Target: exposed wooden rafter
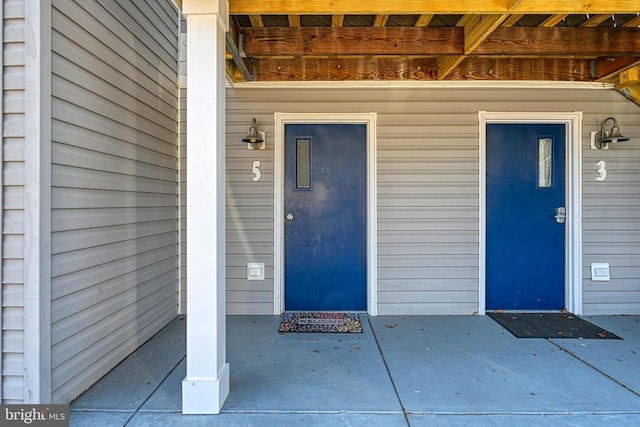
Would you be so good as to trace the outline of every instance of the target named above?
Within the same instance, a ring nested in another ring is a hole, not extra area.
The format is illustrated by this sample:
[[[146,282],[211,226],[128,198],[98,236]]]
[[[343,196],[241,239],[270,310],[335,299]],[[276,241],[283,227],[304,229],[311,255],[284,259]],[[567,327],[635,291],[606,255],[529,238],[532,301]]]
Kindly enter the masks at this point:
[[[634,86],[640,84],[640,66],[637,65],[627,69],[620,73],[619,78],[618,87],[627,87]]]
[[[578,28],[502,27],[491,30],[496,24],[496,17],[482,26],[484,15],[473,29],[446,27],[305,27],[298,28],[282,27],[247,28],[240,29],[244,36],[244,51],[250,56],[313,55],[427,55],[514,55],[556,56],[565,55],[598,57],[606,55],[617,56],[640,54],[640,39],[636,30],[623,28]]]
[[[432,14],[420,14],[414,25],[417,27],[427,27],[434,17],[434,15]]]
[[[619,74],[616,84],[616,88],[640,105],[640,65],[635,65],[625,70]]]
[[[543,21],[540,25],[540,27],[554,27],[568,16],[568,14],[558,14],[554,15],[551,15]]]
[[[255,62],[261,81],[350,81],[373,80],[435,80],[435,58],[391,58],[369,57],[327,58],[306,58],[295,58],[263,59]]]
[[[464,47],[463,30],[458,28],[404,27],[312,27],[304,28],[267,27],[263,28],[246,28],[242,30],[244,37],[244,51],[250,56],[311,55],[424,55],[443,53],[462,53]]]
[[[637,104],[640,105],[640,84],[636,84],[636,85],[625,87],[616,87],[619,91]]]
[[[389,16],[388,14],[385,14],[381,15],[377,15],[375,18],[373,26],[376,27],[385,27],[387,22],[389,18]]]
[[[640,27],[640,15],[635,18],[633,18],[622,25],[622,27],[632,28],[637,27],[635,28]]]
[[[249,16],[252,27],[259,28],[264,27],[264,24],[263,19],[261,15],[251,15]]]
[[[250,78],[264,81],[377,80],[517,80],[596,81],[614,83],[626,93],[637,94],[640,83],[633,80],[634,67],[640,65],[640,28],[639,0],[379,0],[334,0],[327,2],[312,0],[229,0],[230,14],[243,37],[242,46],[237,35],[233,47],[229,47],[229,73],[236,79],[247,79],[247,71],[252,70]],[[231,55],[232,51],[242,52],[242,57]]]
[[[351,81],[374,80],[437,80],[437,63],[436,58],[392,58],[370,57],[320,58],[274,58],[257,60],[256,64],[261,81]],[[470,57],[457,67],[445,80],[549,80],[572,81],[591,81],[591,61],[587,59],[567,59],[563,58],[547,59],[523,58],[478,58]]]
[[[615,56],[630,55],[640,53],[640,41],[637,30],[630,29],[561,27],[548,28],[532,27],[515,27],[509,28],[499,27],[487,37],[482,44],[475,49],[474,53],[491,55],[500,54],[516,55],[520,54],[537,55],[581,55],[602,56],[607,55]]]
[[[334,27],[342,27],[343,25],[344,19],[344,15],[333,15],[332,18],[331,26]]]
[[[640,63],[640,53],[638,56],[618,57],[602,57],[595,59],[592,68],[593,78],[597,81],[606,81],[613,78],[622,72]]]
[[[229,10],[231,14],[259,15],[279,15],[302,14],[333,15],[338,11],[342,14],[355,15],[410,14],[502,14],[512,13],[535,14],[618,14],[633,11],[637,12],[638,5],[637,0],[514,0],[441,0],[437,1],[411,0],[389,0],[379,1],[349,0],[333,0],[329,2],[308,0],[229,0]]]
[[[300,15],[289,15],[288,18],[289,25],[290,27],[297,28],[301,26]]]
[[[506,19],[507,15],[485,15],[480,17],[480,19],[474,26],[465,26],[465,54],[471,54],[486,38],[490,36],[493,31]]]
[[[595,27],[597,26],[608,19],[611,15],[606,14],[602,14],[600,15],[594,15],[589,17],[585,22],[580,25],[582,27]]]
[[[502,26],[505,27],[511,27],[517,24],[517,22],[525,15],[517,14],[511,14],[503,21]]]

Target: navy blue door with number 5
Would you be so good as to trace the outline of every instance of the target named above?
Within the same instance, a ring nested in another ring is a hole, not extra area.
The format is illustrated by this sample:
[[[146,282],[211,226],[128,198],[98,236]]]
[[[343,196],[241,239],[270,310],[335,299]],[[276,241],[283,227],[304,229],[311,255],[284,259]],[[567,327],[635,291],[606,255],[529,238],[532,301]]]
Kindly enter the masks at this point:
[[[331,311],[366,311],[367,279],[366,260],[366,124],[287,124],[285,128],[285,184],[284,188],[285,236],[285,310],[306,310]]]
[[[565,206],[565,124],[488,124],[486,136],[486,306],[487,310],[558,310],[564,308],[565,245],[565,228],[561,213]]]

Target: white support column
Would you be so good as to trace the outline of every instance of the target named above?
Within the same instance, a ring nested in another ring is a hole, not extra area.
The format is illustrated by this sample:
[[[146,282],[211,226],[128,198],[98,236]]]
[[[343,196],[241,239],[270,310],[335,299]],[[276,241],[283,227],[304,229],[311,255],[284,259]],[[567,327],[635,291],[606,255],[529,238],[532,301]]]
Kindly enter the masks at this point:
[[[229,393],[229,366],[226,362],[226,338],[225,209],[225,34],[228,29],[228,0],[184,0],[183,11],[187,18],[187,73],[189,77],[187,103],[187,138],[188,156],[187,179],[187,216],[188,220],[187,239],[187,272],[189,285],[187,307],[187,374],[182,384],[182,410],[184,414],[218,414]]]

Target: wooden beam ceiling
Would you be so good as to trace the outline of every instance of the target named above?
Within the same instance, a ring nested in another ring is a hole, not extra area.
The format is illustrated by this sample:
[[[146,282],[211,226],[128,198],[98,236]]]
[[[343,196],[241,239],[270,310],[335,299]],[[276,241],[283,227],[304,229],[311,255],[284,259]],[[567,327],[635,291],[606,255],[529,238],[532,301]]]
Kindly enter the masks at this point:
[[[463,15],[457,25],[464,27],[464,47],[462,55],[444,56],[440,56],[437,61],[438,69],[437,76],[438,80],[443,80],[465,59],[467,55],[471,54],[476,47],[486,39],[507,17],[507,15]]]
[[[231,14],[261,15],[285,15],[296,14],[329,15],[336,13],[352,15],[417,14],[501,14],[512,13],[535,14],[607,14],[634,13],[638,11],[638,0],[478,0],[434,0],[430,1],[418,0],[381,0],[377,1],[361,0],[334,0],[330,1],[314,0],[229,0],[229,10]]]
[[[593,75],[594,80],[599,81],[606,81],[611,79],[618,75],[622,72],[640,63],[640,54],[635,57],[621,57],[617,58],[609,57],[601,57],[594,60]]]
[[[239,30],[244,36],[244,51],[251,57],[305,55],[309,56],[332,55],[384,55],[395,56],[418,55],[468,55],[555,56],[581,56],[586,57],[640,55],[640,38],[637,30],[625,28],[599,28],[559,27],[548,28],[534,27],[501,27],[492,29],[496,24],[496,16],[485,19],[485,15],[472,29],[453,27],[304,27],[299,28],[283,27],[244,28]]]
[[[350,0],[229,0],[233,29],[243,36],[243,42],[234,34],[228,70],[233,79],[272,81],[367,80],[519,80],[598,81],[616,83],[619,89],[632,98],[640,92],[640,82],[633,78],[640,60],[640,0],[382,0],[378,1]]]
[[[385,80],[393,81],[406,80],[432,81],[437,79],[439,65],[435,58],[404,58],[354,57],[317,59],[318,58],[272,58],[259,61],[260,81],[346,81]],[[444,80],[533,80],[592,81],[591,72],[591,59],[552,58],[545,59],[529,58],[483,58],[469,57],[459,64]]]
[[[317,55],[428,55],[454,53],[462,53],[464,49],[464,34],[461,28],[413,27],[313,27],[304,28],[267,27],[263,28],[245,28],[240,31],[244,36],[244,51],[250,56]]]
[[[475,51],[476,54],[494,55],[498,54],[511,55],[523,54],[528,55],[573,55],[596,56],[604,55],[619,56],[640,53],[640,44],[639,31],[631,29],[560,27],[549,28],[531,27],[519,27],[505,28],[501,27],[493,31]]]

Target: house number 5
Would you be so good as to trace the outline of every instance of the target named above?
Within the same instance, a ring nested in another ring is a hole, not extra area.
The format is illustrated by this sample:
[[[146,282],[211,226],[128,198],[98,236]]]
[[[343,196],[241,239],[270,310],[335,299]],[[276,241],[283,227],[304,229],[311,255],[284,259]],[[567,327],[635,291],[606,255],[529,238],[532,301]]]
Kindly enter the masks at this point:
[[[596,163],[597,168],[596,171],[597,175],[596,180],[601,182],[606,180],[607,174],[606,165],[605,161],[601,160]]]
[[[261,161],[257,160],[254,160],[252,165],[253,179],[254,182],[260,181],[262,174],[260,169],[261,165]]]

